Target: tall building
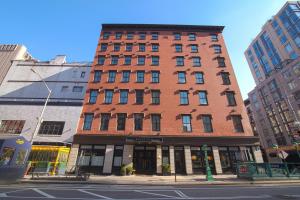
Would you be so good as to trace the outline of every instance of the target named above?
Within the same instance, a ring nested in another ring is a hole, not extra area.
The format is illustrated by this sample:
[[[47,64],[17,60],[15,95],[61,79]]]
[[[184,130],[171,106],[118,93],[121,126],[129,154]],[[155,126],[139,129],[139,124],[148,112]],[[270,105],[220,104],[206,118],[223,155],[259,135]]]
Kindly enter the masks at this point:
[[[13,60],[28,60],[32,59],[31,55],[28,53],[26,47],[22,45],[4,44],[0,44],[0,86],[9,69]]]
[[[252,111],[251,115],[254,120],[256,129],[261,139],[261,142],[266,151],[270,161],[274,160],[270,156],[278,150],[271,148],[275,145],[279,145],[281,150],[285,150],[289,155],[286,160],[291,162],[300,161],[296,152],[296,147],[292,144],[300,141],[299,133],[300,131],[300,76],[300,49],[300,6],[299,2],[287,2],[279,12],[263,26],[262,30],[253,41],[245,52],[246,57],[253,76],[257,85],[249,94],[250,108]]]
[[[69,158],[69,166],[78,165],[81,169],[92,173],[101,174],[119,173],[121,165],[133,166],[138,174],[162,174],[162,166],[170,166],[172,172],[187,174],[205,173],[204,153],[201,149],[202,145],[208,145],[208,157],[211,168],[215,174],[234,173],[237,162],[243,160],[254,160],[262,163],[258,137],[253,136],[234,73],[226,48],[222,34],[223,26],[217,26],[119,24],[103,24],[87,89],[77,131]]]
[[[283,68],[281,63],[287,60],[292,59],[296,59],[300,54],[300,34],[299,36],[300,28],[300,5],[298,0],[294,2],[288,2],[282,7],[278,13],[274,16],[263,26],[261,31],[251,43],[245,52],[245,55],[249,65],[256,84],[258,84],[266,79],[267,77],[271,76],[272,71],[278,69]]]
[[[42,62],[34,60],[25,61],[21,60],[14,60],[0,87],[0,134],[18,135],[22,135],[26,140],[31,141],[36,128],[38,129],[38,134],[33,139],[33,146],[29,160],[34,164],[38,161],[48,162],[52,173],[56,173],[59,171],[56,167],[59,160],[61,167],[64,162],[66,163],[77,125],[82,108],[83,100],[90,71],[90,63],[66,63],[66,56],[58,56],[50,61]],[[37,126],[46,99],[49,93],[43,81],[45,82],[52,92],[47,106],[44,113],[40,127]]]

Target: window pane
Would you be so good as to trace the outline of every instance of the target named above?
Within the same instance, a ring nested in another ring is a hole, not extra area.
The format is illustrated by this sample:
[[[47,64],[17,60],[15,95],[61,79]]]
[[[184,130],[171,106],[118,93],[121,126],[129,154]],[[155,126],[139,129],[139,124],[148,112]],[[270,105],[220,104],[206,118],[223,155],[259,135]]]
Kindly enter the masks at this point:
[[[204,132],[213,132],[213,130],[211,120],[211,116],[209,115],[202,115],[202,119],[204,130]]]
[[[189,115],[182,115],[182,119],[183,129],[184,132],[190,132],[192,131],[191,120],[191,116]]]
[[[134,122],[135,130],[143,130],[143,114],[140,113],[136,114],[138,113],[134,114]]]
[[[85,113],[84,120],[83,130],[91,130],[92,123],[93,119],[93,114],[86,114]]]
[[[108,130],[109,125],[110,115],[109,113],[102,113],[101,116],[101,123],[100,130]]]

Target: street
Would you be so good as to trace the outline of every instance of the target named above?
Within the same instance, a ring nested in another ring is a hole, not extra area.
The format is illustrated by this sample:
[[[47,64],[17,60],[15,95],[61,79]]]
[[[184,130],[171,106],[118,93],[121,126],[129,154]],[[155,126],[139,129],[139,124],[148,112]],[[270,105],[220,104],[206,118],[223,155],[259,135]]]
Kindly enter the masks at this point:
[[[0,200],[13,200],[30,199],[39,200],[46,199],[69,200],[84,200],[107,199],[169,199],[199,199],[203,200],[208,199],[208,200],[221,199],[244,199],[242,200],[251,199],[300,199],[300,185],[272,185],[226,186],[215,186],[211,185],[205,186],[154,186],[132,185],[98,185],[76,184],[18,184],[14,185],[4,185],[0,186]]]

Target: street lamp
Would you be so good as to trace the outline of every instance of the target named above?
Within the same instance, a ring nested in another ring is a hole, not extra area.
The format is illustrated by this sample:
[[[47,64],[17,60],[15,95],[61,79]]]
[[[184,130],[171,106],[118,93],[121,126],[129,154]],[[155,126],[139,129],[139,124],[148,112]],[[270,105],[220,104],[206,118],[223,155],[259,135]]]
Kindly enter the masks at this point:
[[[38,75],[41,80],[44,84],[48,91],[49,92],[44,105],[41,113],[38,119],[38,122],[32,135],[30,140],[31,144],[33,144],[33,140],[36,135],[37,135],[40,125],[41,125],[43,116],[48,102],[51,95],[51,90],[46,83],[41,75],[32,68],[30,70],[34,73]]]
[[[205,158],[206,172],[206,180],[209,181],[214,181],[211,171],[208,160],[207,152],[208,148],[206,144],[205,143],[202,147],[202,151],[204,151]]]

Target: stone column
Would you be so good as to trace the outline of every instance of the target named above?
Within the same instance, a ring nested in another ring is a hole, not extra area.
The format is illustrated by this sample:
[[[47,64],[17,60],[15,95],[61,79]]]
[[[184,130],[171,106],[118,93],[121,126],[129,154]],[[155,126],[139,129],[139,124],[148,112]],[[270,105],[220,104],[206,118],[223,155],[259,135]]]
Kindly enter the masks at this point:
[[[123,161],[122,163],[127,166],[131,165],[132,167],[133,165],[133,145],[124,145],[123,154]]]
[[[254,155],[254,160],[255,158],[256,163],[263,163],[264,162],[263,159],[261,151],[259,146],[252,146],[252,150]]]
[[[187,175],[193,174],[192,164],[191,155],[191,151],[190,146],[184,146],[185,161],[186,171]]]
[[[217,146],[213,146],[212,148],[213,152],[215,167],[216,171],[217,174],[221,174],[223,173],[220,159],[219,151]]]
[[[103,174],[111,174],[112,170],[113,155],[114,153],[114,145],[106,145],[105,157],[104,162],[103,170]]]
[[[174,151],[174,146],[169,146],[169,150],[170,156],[169,154],[170,158],[170,162],[171,174],[175,174],[175,166]]]
[[[161,145],[157,145],[156,148],[156,170],[157,174],[162,174],[162,150]]]
[[[241,156],[242,161],[247,161],[246,154],[245,156],[246,151],[246,147],[242,146],[240,146],[240,150]]]
[[[76,164],[79,151],[79,144],[73,144],[70,151],[67,164],[67,171],[75,171]]]

